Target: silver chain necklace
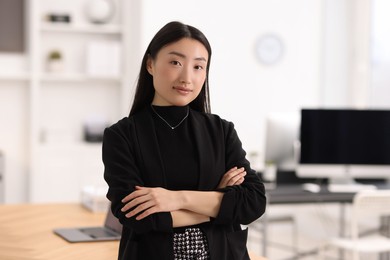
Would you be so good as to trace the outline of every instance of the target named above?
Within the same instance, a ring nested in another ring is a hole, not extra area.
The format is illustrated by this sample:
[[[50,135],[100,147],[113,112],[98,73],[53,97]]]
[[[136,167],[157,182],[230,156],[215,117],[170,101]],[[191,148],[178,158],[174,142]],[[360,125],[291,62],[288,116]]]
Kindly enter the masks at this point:
[[[158,114],[156,110],[154,108],[152,104],[151,107],[154,113],[164,122],[173,130],[183,123],[186,118],[188,117],[189,113],[189,107],[187,107],[187,112],[183,119],[176,125],[175,126],[171,126],[162,116]]]

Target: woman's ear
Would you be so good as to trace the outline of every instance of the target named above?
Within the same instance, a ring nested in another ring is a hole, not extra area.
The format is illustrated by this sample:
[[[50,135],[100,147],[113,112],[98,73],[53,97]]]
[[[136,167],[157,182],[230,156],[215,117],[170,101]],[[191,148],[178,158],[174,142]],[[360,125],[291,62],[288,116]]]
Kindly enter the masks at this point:
[[[149,74],[153,76],[153,71],[152,67],[153,65],[153,61],[151,57],[150,56],[149,54],[146,64],[146,68],[149,73]]]

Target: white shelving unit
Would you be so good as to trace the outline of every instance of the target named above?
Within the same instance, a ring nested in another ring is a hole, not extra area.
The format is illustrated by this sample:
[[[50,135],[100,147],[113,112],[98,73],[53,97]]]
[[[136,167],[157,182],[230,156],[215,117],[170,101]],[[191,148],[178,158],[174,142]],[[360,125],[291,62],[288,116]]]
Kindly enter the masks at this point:
[[[117,25],[91,25],[75,24],[71,25],[57,24],[44,24],[40,27],[42,32],[53,33],[59,33],[57,32],[66,33],[70,33],[91,34],[116,34],[120,35],[122,33],[121,26]]]
[[[28,81],[30,77],[31,76],[26,73],[20,73],[2,74],[0,72],[0,80],[3,81]]]
[[[85,17],[85,6],[89,0],[70,1],[66,0],[25,0],[25,11],[26,49],[24,53],[16,54],[0,53],[0,116],[3,126],[0,130],[0,150],[3,154],[2,190],[5,203],[78,201],[82,187],[86,185],[105,185],[103,178],[103,166],[101,160],[101,143],[88,143],[83,140],[83,124],[90,117],[99,116],[105,118],[108,123],[113,123],[127,115],[130,107],[130,100],[140,63],[140,31],[139,27],[141,0],[114,0],[116,13],[107,24],[93,24]],[[105,42],[118,44],[120,51],[118,57],[120,64],[120,73],[114,74],[87,73],[87,45],[92,42]],[[62,51],[64,62],[63,71],[54,73],[48,72],[46,65],[46,58],[49,51],[54,49]],[[44,16],[49,12],[58,13],[69,13],[72,17],[70,24],[52,23],[45,21]]]
[[[130,63],[129,61],[130,31],[129,21],[127,20],[130,1],[124,0],[114,0],[116,13],[112,19],[106,24],[93,24],[86,19],[83,11],[88,0],[73,1],[61,0],[29,0],[29,10],[30,68],[31,72],[25,77],[19,77],[29,82],[29,117],[30,137],[28,200],[32,202],[80,201],[82,187],[89,185],[105,185],[103,178],[103,165],[101,159],[101,143],[87,143],[83,137],[83,129],[85,121],[91,117],[101,117],[111,124],[128,113],[131,89],[134,85],[129,80]],[[119,72],[110,74],[88,73],[88,45],[92,43],[113,44],[119,48],[118,63]],[[63,62],[63,67],[61,71],[51,72],[47,70],[47,54],[53,50],[61,51]],[[42,19],[50,12],[60,12],[71,14],[71,20],[70,24],[49,22]]]

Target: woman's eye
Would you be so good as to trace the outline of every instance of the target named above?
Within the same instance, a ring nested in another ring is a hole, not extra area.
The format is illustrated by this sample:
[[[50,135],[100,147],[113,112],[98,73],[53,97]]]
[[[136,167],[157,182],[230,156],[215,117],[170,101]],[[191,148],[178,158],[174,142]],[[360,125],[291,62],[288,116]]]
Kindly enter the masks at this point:
[[[174,65],[181,65],[179,61],[171,61],[171,64]]]
[[[195,70],[202,70],[204,68],[201,66],[195,66],[195,68],[194,66]]]

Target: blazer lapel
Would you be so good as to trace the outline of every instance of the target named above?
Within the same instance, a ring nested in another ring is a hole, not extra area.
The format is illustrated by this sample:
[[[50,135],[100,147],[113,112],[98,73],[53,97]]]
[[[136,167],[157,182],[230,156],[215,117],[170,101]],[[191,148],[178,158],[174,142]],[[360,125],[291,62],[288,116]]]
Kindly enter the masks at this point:
[[[192,110],[191,111],[189,119],[191,120],[191,125],[193,128],[196,149],[199,160],[199,177],[198,190],[214,190],[219,182],[219,177],[213,174],[216,173],[215,160],[215,156],[213,152],[216,148],[214,144],[216,140],[212,140],[210,133],[213,130],[208,128],[202,115]]]
[[[145,171],[142,176],[146,177],[144,181],[146,186],[155,187],[166,187],[166,181],[164,169],[161,155],[159,149],[157,137],[155,131],[155,127],[153,119],[147,107],[135,115],[135,125],[140,149]]]

